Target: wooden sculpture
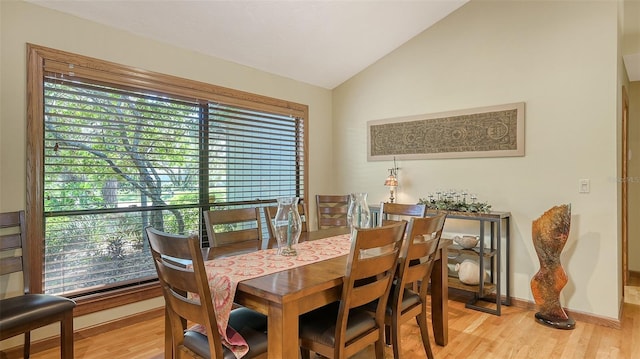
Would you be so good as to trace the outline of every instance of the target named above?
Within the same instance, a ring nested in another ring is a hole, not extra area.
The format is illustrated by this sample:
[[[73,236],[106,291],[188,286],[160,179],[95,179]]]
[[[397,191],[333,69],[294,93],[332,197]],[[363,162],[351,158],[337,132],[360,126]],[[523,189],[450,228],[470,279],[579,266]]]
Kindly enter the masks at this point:
[[[541,323],[559,329],[574,329],[575,321],[568,316],[560,304],[559,298],[561,290],[567,284],[568,279],[560,261],[560,255],[568,238],[570,227],[570,205],[560,205],[552,208],[547,211],[539,218],[532,222],[532,237],[534,246],[540,262],[540,268],[531,281],[531,288],[535,302],[540,311],[535,314],[535,318]]]

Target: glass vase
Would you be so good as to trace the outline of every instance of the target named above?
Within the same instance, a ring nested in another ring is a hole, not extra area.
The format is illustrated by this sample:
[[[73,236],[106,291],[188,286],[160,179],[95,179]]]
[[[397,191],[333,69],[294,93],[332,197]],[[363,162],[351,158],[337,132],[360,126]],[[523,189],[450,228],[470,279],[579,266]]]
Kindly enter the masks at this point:
[[[295,248],[298,242],[301,232],[301,226],[302,224],[300,215],[298,211],[298,204],[299,198],[295,197],[284,197],[277,199],[278,203],[277,211],[273,221],[278,248],[277,254],[284,256],[296,256],[297,252]]]
[[[367,193],[350,193],[350,198],[347,219],[348,226],[352,232],[356,228],[369,228],[371,225],[371,215],[370,210],[367,203]]]

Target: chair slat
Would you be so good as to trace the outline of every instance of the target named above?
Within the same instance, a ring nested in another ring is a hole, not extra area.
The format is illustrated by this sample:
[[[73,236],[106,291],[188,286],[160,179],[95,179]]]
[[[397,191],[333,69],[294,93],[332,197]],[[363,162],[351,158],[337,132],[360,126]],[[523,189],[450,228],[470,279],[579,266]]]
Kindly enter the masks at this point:
[[[16,234],[12,234],[4,235],[0,236],[0,249],[1,251],[18,249],[22,247],[22,241],[21,234],[19,233],[14,233]]]
[[[347,227],[347,217],[349,202],[349,195],[345,194],[346,195],[316,195],[316,207],[318,226],[319,229],[338,227]]]
[[[379,221],[378,225],[385,225],[393,223],[403,219],[408,220],[412,217],[425,217],[427,208],[425,204],[411,204],[389,203],[382,202],[380,205]]]
[[[16,227],[20,227],[21,223],[21,215],[23,215],[24,211],[18,211],[14,212],[6,212],[1,214],[3,215],[0,215],[0,228]]]
[[[357,287],[353,289],[351,302],[350,303],[350,308],[355,308],[371,302],[378,298],[382,297],[387,289],[387,285],[389,280],[391,279],[391,275],[387,275],[379,278],[374,282]]]
[[[22,262],[21,258],[17,257],[11,257],[7,258],[3,258],[0,262],[0,275],[4,275],[19,272],[21,272],[23,268],[22,267]]]

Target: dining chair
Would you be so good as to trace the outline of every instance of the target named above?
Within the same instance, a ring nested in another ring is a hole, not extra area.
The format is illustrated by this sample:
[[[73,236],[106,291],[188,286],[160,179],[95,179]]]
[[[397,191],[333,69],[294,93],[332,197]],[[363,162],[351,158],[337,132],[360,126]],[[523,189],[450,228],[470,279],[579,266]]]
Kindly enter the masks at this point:
[[[425,217],[427,208],[425,204],[406,204],[382,202],[380,205],[380,210],[378,218],[378,225],[381,226],[402,219],[409,220],[410,217]]]
[[[368,346],[374,343],[376,358],[380,359],[384,358],[384,321],[386,306],[407,222],[404,221],[387,226],[354,230],[350,252],[348,256],[346,274],[343,281],[341,300],[300,316],[299,331],[302,359],[309,359],[311,350],[325,357],[337,359],[349,357]],[[376,312],[372,313],[361,307],[373,302],[377,303]]]
[[[264,215],[268,230],[269,236],[267,248],[277,248],[277,243],[274,225],[273,220],[276,215],[278,207],[276,206],[267,206],[263,207]],[[308,232],[307,213],[307,207],[305,203],[298,203],[298,211],[301,218],[302,222],[301,232]]]
[[[262,249],[264,238],[262,231],[261,216],[259,207],[249,207],[251,208],[229,209],[223,209],[203,211],[209,245],[213,248],[215,253],[223,254],[248,252]]]
[[[0,276],[8,275],[12,273],[22,272],[24,292],[25,294],[6,298],[0,300],[0,341],[24,333],[23,358],[27,359],[30,355],[30,331],[54,323],[60,322],[60,336],[61,358],[74,358],[73,333],[73,310],[77,304],[72,300],[58,295],[30,294],[28,246],[26,233],[25,212],[21,211],[1,213],[0,217]]]
[[[429,282],[446,217],[444,213],[431,217],[411,218],[407,230],[408,234],[405,239],[400,253],[398,269],[387,306],[385,318],[386,330],[390,335],[395,359],[399,359],[401,351],[401,338],[400,331],[401,325],[412,318],[416,318],[420,329],[423,345],[428,358],[434,359],[429,340],[427,325],[427,291]],[[408,288],[417,283],[417,292]]]
[[[316,205],[317,213],[318,229],[322,229],[336,227],[347,227],[347,216],[349,205],[349,194],[344,195],[316,195]]]
[[[197,235],[186,236],[166,233],[147,226],[146,232],[158,277],[165,301],[166,329],[171,331],[171,337],[165,336],[165,340],[171,340],[171,349],[174,358],[198,358],[235,359],[233,352],[224,346],[219,334],[214,304]],[[267,317],[244,307],[231,310],[228,325],[243,337],[250,349],[244,358],[266,358],[267,348]],[[198,324],[205,328],[206,335],[196,328]],[[186,322],[197,324],[185,330]],[[188,293],[197,294],[198,299],[189,298]]]

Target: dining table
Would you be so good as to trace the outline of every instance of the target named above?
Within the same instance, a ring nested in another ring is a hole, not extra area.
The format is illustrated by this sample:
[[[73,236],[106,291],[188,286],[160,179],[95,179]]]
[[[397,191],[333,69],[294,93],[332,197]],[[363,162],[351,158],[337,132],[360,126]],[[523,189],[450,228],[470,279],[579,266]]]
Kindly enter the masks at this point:
[[[250,308],[268,316],[268,358],[275,359],[299,358],[298,324],[300,315],[339,300],[341,295],[343,281],[347,268],[347,255],[342,255],[337,257],[283,270],[238,282],[233,300],[236,304]],[[441,240],[437,253],[437,258],[432,271],[430,292],[431,298],[431,314],[433,331],[436,344],[443,346],[448,343],[448,289],[447,250],[451,240]],[[322,239],[347,234],[347,228],[332,228],[301,233],[300,242]],[[212,259],[216,255],[215,251],[205,251],[205,258]]]

